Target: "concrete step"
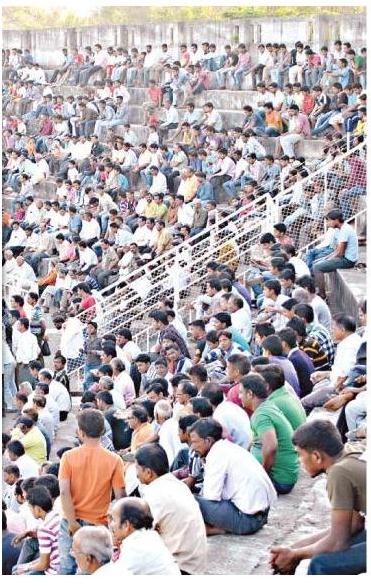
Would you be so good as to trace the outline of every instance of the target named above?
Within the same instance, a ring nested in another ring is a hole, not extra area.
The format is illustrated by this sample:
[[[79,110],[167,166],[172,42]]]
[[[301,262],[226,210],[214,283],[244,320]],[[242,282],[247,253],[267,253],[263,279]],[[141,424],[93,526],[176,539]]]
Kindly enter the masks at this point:
[[[261,95],[256,91],[250,89],[240,91],[211,89],[191,98],[194,103],[200,108],[205,102],[209,101],[213,102],[215,108],[225,110],[241,110],[245,105],[249,105],[256,107],[258,101],[261,100]],[[65,97],[71,95],[75,96],[82,95],[94,90],[95,88],[91,83],[84,88],[67,85],[52,87],[53,94],[57,95],[59,94]],[[147,88],[141,87],[127,87],[131,97],[131,103],[139,105],[148,100]]]

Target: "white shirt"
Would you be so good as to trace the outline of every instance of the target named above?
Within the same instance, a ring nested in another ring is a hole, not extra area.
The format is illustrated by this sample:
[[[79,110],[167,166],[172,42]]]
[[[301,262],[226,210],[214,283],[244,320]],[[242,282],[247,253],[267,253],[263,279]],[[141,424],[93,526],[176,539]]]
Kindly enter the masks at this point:
[[[181,449],[182,445],[179,438],[178,429],[178,421],[174,418],[170,418],[161,425],[158,433],[159,439],[159,443],[165,451],[167,455],[169,464],[171,466],[176,456]]]
[[[149,189],[149,193],[153,194],[162,193],[167,193],[168,190],[166,176],[162,173],[160,171],[156,174],[158,175],[153,175],[153,179],[151,187]]]
[[[110,391],[113,401],[113,406],[115,409],[124,410],[126,409],[126,405],[122,392],[117,389],[118,388],[114,388],[110,390]]]
[[[18,266],[15,258],[13,256],[12,258],[6,261],[3,266],[3,277],[4,283],[7,283],[16,277],[16,270]]]
[[[18,246],[26,246],[27,237],[25,232],[20,226],[17,230],[13,229],[11,233],[10,237],[6,245],[6,249],[7,248]]]
[[[51,441],[54,439],[55,426],[53,416],[49,410],[46,407],[38,411],[38,421],[45,429]]]
[[[123,541],[122,550],[119,558],[115,564],[119,569],[124,568],[135,575],[180,575],[179,567],[166,547],[161,537],[156,531],[152,530],[141,529],[134,532]]]
[[[236,328],[241,334],[244,337],[249,341],[250,341],[252,334],[251,312],[248,306],[240,309],[235,312],[231,313],[231,317],[232,327]]]
[[[320,296],[316,295],[313,298],[310,303],[313,308],[317,321],[323,326],[330,332],[331,330],[331,326],[332,320],[331,313],[328,306],[324,300]]]
[[[179,116],[178,112],[174,106],[170,106],[170,108],[166,110],[165,114],[166,118],[165,125],[174,124],[178,124],[179,120]]]
[[[220,132],[220,131],[223,127],[223,125],[222,118],[220,114],[217,110],[213,109],[211,112],[206,114],[206,118],[204,122],[205,127],[206,126],[212,126],[215,130],[216,132]]]
[[[151,239],[152,233],[150,229],[145,225],[144,226],[138,227],[135,231],[133,238],[133,240],[138,246],[139,247],[144,246],[148,246]]]
[[[154,519],[154,525],[158,524],[160,534],[170,552],[174,557],[180,569],[192,574],[203,574],[205,570],[207,546],[205,528],[200,509],[189,488],[170,473],[158,478],[148,485],[140,485],[140,493],[148,504]]]
[[[81,240],[89,240],[94,238],[98,238],[99,240],[100,234],[100,227],[98,223],[95,219],[89,220],[91,221],[82,220],[82,227],[80,232],[80,236]]]
[[[176,317],[171,322],[171,324],[177,331],[184,340],[186,343],[187,339],[187,330],[181,318],[181,317],[176,315]]]
[[[127,167],[131,167],[137,164],[138,158],[137,160],[137,155],[133,149],[128,149],[128,151],[125,151],[123,163],[122,162],[123,166]]]
[[[21,266],[17,265],[17,268],[15,273],[15,277],[16,279],[21,281],[21,284],[27,282],[33,282],[33,283],[37,281],[37,279],[33,269],[32,268],[25,260]]]
[[[218,440],[211,448],[206,458],[202,496],[210,500],[230,500],[242,513],[253,514],[265,510],[273,505],[277,497],[272,483],[262,466],[249,452],[228,440]]]
[[[56,431],[58,427],[60,422],[59,409],[58,405],[52,397],[51,398],[49,394],[46,397],[46,409],[51,413],[53,420],[54,424],[54,428]]]
[[[129,374],[125,371],[122,371],[114,380],[114,389],[123,397],[126,404],[131,403],[135,398],[135,389],[133,381]]]
[[[17,363],[22,363],[27,366],[31,360],[36,360],[40,352],[40,349],[37,340],[36,336],[29,331],[31,330],[28,330],[24,332],[18,332],[16,337],[13,336],[13,341],[12,346],[14,355]]]
[[[80,249],[79,252],[79,259],[81,268],[86,268],[90,266],[91,265],[97,265],[98,261],[97,257],[95,253],[91,248],[87,247],[86,249]]]
[[[124,362],[126,370],[128,373],[130,372],[131,362],[136,359],[136,358],[141,352],[140,347],[133,341],[129,341],[122,347],[116,346],[117,357],[121,359]]]
[[[191,227],[193,223],[194,214],[194,210],[192,205],[190,204],[184,204],[178,207],[177,216],[177,221],[182,224]]]
[[[219,422],[223,426],[230,437],[232,442],[240,446],[245,449],[249,447],[252,439],[252,435],[249,417],[243,409],[231,401],[225,400],[215,408],[213,415],[213,418]]]
[[[215,174],[216,176],[221,175],[228,175],[232,177],[234,177],[236,166],[235,162],[229,157],[227,156],[222,159],[219,160],[219,171]]]
[[[53,379],[49,385],[49,392],[50,396],[57,404],[60,411],[70,411],[71,407],[71,401],[70,396],[66,387],[61,383]]]
[[[64,357],[72,359],[76,359],[79,355],[80,349],[83,349],[84,344],[83,333],[83,329],[82,324],[78,318],[74,317],[69,317],[62,328],[62,332],[60,342],[60,348],[61,352]]]
[[[346,377],[349,373],[356,363],[356,356],[362,341],[361,337],[356,332],[349,335],[337,345],[334,361],[331,371],[330,380],[334,385],[336,382],[338,377]]]
[[[24,454],[17,459],[14,464],[18,466],[20,473],[20,478],[25,479],[31,477],[39,477],[39,466],[37,462],[28,455]]]
[[[296,277],[297,279],[305,275],[310,276],[310,271],[308,267],[304,261],[298,257],[293,256],[289,259],[289,263],[290,263],[294,266]]]

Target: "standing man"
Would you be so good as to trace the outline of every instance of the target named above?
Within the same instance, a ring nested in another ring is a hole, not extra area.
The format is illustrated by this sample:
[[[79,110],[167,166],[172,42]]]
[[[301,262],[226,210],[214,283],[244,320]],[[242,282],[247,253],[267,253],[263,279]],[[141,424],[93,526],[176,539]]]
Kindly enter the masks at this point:
[[[116,499],[123,497],[124,477],[123,463],[119,456],[102,447],[100,441],[105,429],[104,416],[96,409],[86,409],[78,414],[78,435],[82,445],[67,452],[62,456],[59,473],[59,479],[63,514],[60,528],[59,547],[61,563],[60,574],[65,575],[75,574],[77,569],[76,561],[70,554],[73,534],[83,525],[107,525],[107,514],[113,490]]]
[[[16,360],[16,382],[18,387],[21,382],[27,381],[31,382],[31,375],[28,368],[30,361],[35,361],[38,357],[40,353],[40,348],[38,344],[36,336],[29,330],[30,323],[28,318],[19,318],[17,326],[18,331],[15,337],[13,333],[12,349]]]

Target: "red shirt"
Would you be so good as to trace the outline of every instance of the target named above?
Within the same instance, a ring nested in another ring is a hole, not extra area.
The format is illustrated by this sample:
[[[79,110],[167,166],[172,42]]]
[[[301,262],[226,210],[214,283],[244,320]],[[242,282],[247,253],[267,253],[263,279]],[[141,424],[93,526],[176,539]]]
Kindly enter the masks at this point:
[[[162,97],[161,89],[158,87],[148,88],[148,94],[151,101],[152,102],[157,105],[159,105],[161,101],[161,95]]]
[[[243,409],[249,416],[253,413],[249,410],[243,407],[242,403],[239,397],[239,395],[240,383],[237,383],[230,388],[226,396],[226,399],[234,403]]]
[[[96,302],[95,298],[91,295],[90,295],[81,301],[80,306],[81,310],[89,310],[87,309],[92,308],[91,310],[86,313],[86,319],[87,321],[91,320],[95,317],[96,313],[95,306]]]

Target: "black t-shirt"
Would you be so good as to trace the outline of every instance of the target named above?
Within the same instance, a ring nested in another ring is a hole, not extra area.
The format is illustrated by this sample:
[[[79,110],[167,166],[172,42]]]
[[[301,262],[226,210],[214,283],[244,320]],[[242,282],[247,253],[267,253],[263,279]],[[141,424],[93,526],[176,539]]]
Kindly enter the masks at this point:
[[[131,442],[132,431],[129,426],[126,420],[117,418],[115,414],[118,410],[114,408],[109,408],[103,413],[106,419],[110,425],[112,430],[112,440],[115,450],[125,449],[129,447]]]

